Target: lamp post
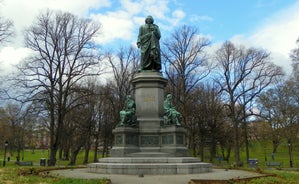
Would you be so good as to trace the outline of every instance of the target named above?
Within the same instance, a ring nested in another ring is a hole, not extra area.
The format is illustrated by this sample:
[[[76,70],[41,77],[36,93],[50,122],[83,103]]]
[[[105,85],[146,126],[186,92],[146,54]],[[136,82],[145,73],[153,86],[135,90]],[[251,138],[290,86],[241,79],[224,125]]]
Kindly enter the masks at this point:
[[[8,141],[5,141],[4,147],[5,146],[4,154],[3,167],[5,167],[6,163],[6,154],[8,145]]]
[[[292,155],[291,150],[292,152],[292,146],[290,142],[288,143],[289,151],[289,156],[290,162],[289,160],[290,164],[291,169],[293,166]]]
[[[23,162],[24,158],[24,147],[23,145],[22,152],[22,159],[21,159]]]
[[[265,162],[267,162],[267,158],[266,147],[264,147],[264,152],[265,158]]]

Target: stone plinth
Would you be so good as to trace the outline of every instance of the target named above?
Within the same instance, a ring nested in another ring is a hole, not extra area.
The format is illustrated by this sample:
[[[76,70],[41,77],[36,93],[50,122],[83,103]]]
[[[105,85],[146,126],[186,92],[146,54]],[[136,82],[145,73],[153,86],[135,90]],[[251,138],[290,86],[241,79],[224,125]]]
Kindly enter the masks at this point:
[[[185,146],[186,144],[186,136],[185,138],[186,131],[185,129],[181,127],[177,127],[173,125],[168,125],[166,126],[162,126],[160,130],[161,142],[161,147],[160,151],[166,153],[167,153],[172,156],[181,157],[185,157],[189,156],[189,151],[187,147]]]
[[[136,75],[132,82],[134,87],[135,95],[136,109],[136,113],[137,119],[139,123],[139,131],[146,133],[156,133],[160,128],[162,122],[163,124],[164,107],[163,109],[164,97],[164,89],[168,81],[163,77],[161,73],[157,72],[141,72]]]
[[[124,157],[129,154],[132,153],[139,152],[140,150],[138,144],[139,146],[139,135],[138,128],[128,127],[118,127],[113,130],[114,138],[114,145],[110,152],[111,157]]]

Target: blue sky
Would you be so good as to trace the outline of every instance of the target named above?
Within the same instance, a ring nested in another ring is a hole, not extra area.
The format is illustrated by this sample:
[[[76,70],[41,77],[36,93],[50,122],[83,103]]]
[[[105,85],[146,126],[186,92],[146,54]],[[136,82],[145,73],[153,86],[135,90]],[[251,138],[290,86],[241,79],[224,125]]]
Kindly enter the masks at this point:
[[[200,0],[198,1],[194,0],[195,6],[186,6],[187,10],[185,11],[190,12],[189,16],[196,15],[202,16],[206,16],[211,19],[207,21],[202,21],[198,22],[198,26],[203,33],[212,35],[215,41],[221,41],[229,39],[237,34],[249,34],[255,30],[266,21],[270,17],[274,14],[294,4],[295,0],[278,0],[274,1],[260,0],[242,0],[244,1],[236,0]]]
[[[105,47],[122,45],[123,46],[135,45],[139,25],[144,24],[144,18],[149,14],[153,16],[156,24],[158,24],[162,33],[162,38],[167,38],[174,29],[184,24],[198,27],[199,33],[210,38],[212,45],[211,50],[216,49],[226,40],[230,40],[237,44],[265,49],[272,53],[273,62],[278,65],[282,66],[286,71],[290,71],[291,62],[289,57],[290,50],[296,47],[295,41],[299,36],[299,0],[194,0],[2,0],[0,7],[0,15],[14,21],[17,33],[17,37],[4,46],[0,47],[0,61],[2,70],[9,70],[10,66],[19,62],[30,53],[22,44],[22,30],[33,22],[35,16],[41,11],[46,8],[57,10],[67,11],[82,17],[91,18],[102,23],[103,27],[102,34],[96,40]]]

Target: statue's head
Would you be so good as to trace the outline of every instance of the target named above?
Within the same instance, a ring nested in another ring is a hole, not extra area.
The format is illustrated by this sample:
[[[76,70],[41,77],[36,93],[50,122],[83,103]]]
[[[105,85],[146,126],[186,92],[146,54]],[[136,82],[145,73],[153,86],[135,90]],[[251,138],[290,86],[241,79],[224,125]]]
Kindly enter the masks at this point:
[[[147,24],[153,24],[154,22],[154,21],[153,17],[149,15],[149,16],[146,17],[145,22]]]
[[[172,97],[171,93],[170,95],[169,93],[166,97],[168,98],[166,99],[171,99]]]

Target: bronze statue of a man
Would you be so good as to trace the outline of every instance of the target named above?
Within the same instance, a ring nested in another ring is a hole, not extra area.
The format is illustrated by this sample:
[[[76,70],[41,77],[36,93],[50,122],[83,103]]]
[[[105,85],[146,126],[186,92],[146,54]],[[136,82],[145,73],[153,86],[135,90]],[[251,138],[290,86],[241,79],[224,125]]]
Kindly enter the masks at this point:
[[[132,98],[131,95],[127,95],[126,98],[124,109],[119,112],[120,116],[120,121],[119,126],[134,125],[136,124],[135,116],[136,106],[135,102]]]
[[[154,20],[152,16],[147,16],[145,20],[145,24],[141,26],[140,25],[138,38],[137,42],[137,46],[141,49],[141,63],[140,70],[151,70],[160,71],[161,69],[161,61],[160,48],[159,41],[161,36],[159,28],[155,23],[154,25]]]
[[[172,103],[172,95],[170,94],[168,94],[164,102],[164,118],[165,122],[164,123],[168,125],[171,124],[173,124],[177,126],[181,126],[180,120],[181,116],[181,114],[176,110],[174,105]]]

